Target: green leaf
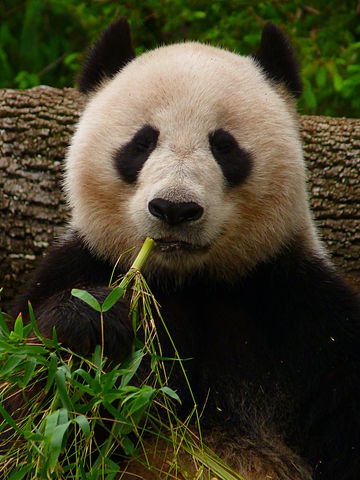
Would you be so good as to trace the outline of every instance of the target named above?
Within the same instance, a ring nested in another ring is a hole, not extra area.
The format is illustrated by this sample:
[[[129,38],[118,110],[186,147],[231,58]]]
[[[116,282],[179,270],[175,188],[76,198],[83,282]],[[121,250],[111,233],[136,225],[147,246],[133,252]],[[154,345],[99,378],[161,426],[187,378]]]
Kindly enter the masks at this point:
[[[336,73],[333,78],[333,82],[335,91],[340,92],[342,88],[343,84],[343,80],[341,76],[340,75]]]
[[[135,401],[131,402],[130,408],[128,413],[130,414],[128,415],[133,415],[137,412],[145,409],[150,405],[153,398],[155,394],[156,390],[151,387],[147,386],[143,386],[145,387],[142,387]]]
[[[55,374],[55,380],[62,403],[65,408],[70,411],[72,410],[72,405],[71,400],[68,394],[65,377],[65,371],[63,366],[62,366],[57,369],[57,370]]]
[[[168,396],[172,398],[180,403],[181,403],[181,401],[179,397],[175,391],[170,388],[166,386],[165,386],[160,389],[160,390]]]
[[[59,411],[58,425],[64,424],[68,421],[69,417],[68,416],[68,412],[66,408],[61,408]]]
[[[259,44],[260,39],[260,35],[259,33],[255,33],[253,34],[247,34],[243,36],[243,41],[251,46],[255,47],[256,46]]]
[[[8,480],[21,480],[33,469],[33,465],[31,464],[25,464],[27,465],[22,465],[18,467],[17,468],[8,478]]]
[[[325,86],[326,84],[327,72],[325,67],[324,66],[320,66],[317,71],[316,74],[316,82],[318,87],[321,88]]]
[[[103,402],[103,405],[108,411],[117,421],[117,426],[119,421],[131,427],[129,431],[131,431],[133,428],[132,424],[128,421],[122,412],[117,408],[112,405],[107,401],[106,397]]]
[[[32,326],[31,323],[27,323],[29,324],[24,325],[23,330],[23,337],[25,338],[29,335],[32,330]]]
[[[8,424],[16,431],[21,434],[23,434],[23,431],[18,427],[16,423],[11,416],[5,409],[0,402],[0,413],[1,415]]]
[[[133,456],[135,454],[136,450],[136,449],[133,442],[132,442],[128,436],[124,436],[121,443],[124,450],[125,454],[129,456]]]
[[[14,80],[17,85],[18,89],[25,89],[30,88],[39,84],[39,78],[37,74],[26,71],[20,71],[16,76]]]
[[[21,340],[23,337],[23,322],[21,314],[19,314],[15,322],[14,328],[14,332]]]
[[[9,336],[9,329],[6,321],[3,312],[0,311],[0,328],[3,334],[7,337]]]
[[[43,435],[42,435],[39,433],[35,433],[27,429],[23,432],[25,440],[32,442],[42,442],[44,439]],[[30,420],[32,420],[31,417]],[[31,426],[30,427],[31,429]]]
[[[24,354],[20,355],[12,354],[7,361],[3,367],[0,372],[0,378],[6,378],[7,376],[15,371],[17,366],[22,362],[23,362],[26,357]]]
[[[124,290],[119,286],[113,289],[106,298],[103,303],[101,308],[103,312],[105,312],[112,308],[115,303],[123,296],[124,292]]]
[[[87,304],[96,311],[101,312],[101,307],[99,303],[93,295],[92,295],[88,292],[84,290],[76,289],[72,289],[71,293],[74,297],[78,298]]]
[[[96,367],[96,371],[95,378],[98,383],[99,379],[102,373],[102,368],[104,360],[102,357],[102,350],[100,345],[96,345],[93,355],[93,362]]]
[[[124,394],[123,393],[121,390],[114,389],[112,392],[103,392],[104,400],[105,400],[110,403],[111,403],[118,399],[122,398]]]
[[[350,65],[347,67],[347,71],[350,73],[355,73],[360,72],[360,65]]]
[[[343,82],[343,86],[356,87],[360,84],[360,72],[351,76]]]
[[[84,467],[80,461],[79,463],[80,472],[81,476],[81,480],[89,480],[89,476],[88,478],[85,470]]]
[[[76,375],[79,375],[88,385],[93,386],[94,382],[94,378],[87,372],[84,369],[80,368],[79,368],[72,373],[72,378],[75,378]]]
[[[45,438],[50,439],[58,423],[59,413],[60,415],[60,411],[59,409],[46,416],[45,421],[45,427],[44,434]]]
[[[49,447],[48,468],[53,469],[56,465],[57,461],[61,451],[65,433],[66,433],[71,422],[67,421],[65,424],[57,425],[50,439],[49,443]]]
[[[45,422],[45,431],[44,435],[45,439],[47,454],[47,468],[52,469],[54,468],[58,460],[62,447],[65,434],[71,422],[68,419],[68,413],[66,409],[62,408],[54,412],[46,417]]]
[[[36,322],[32,306],[29,300],[28,302],[28,307],[31,325],[34,332],[38,339],[42,340],[42,335],[41,335]]]
[[[81,53],[73,52],[73,53],[66,55],[65,59],[64,60],[64,64],[68,66],[72,66],[73,64],[77,65],[77,63],[81,57],[82,56]]]
[[[90,435],[90,426],[87,417],[83,415],[78,415],[75,420],[76,422],[80,427],[86,439],[89,439]]]
[[[55,325],[53,326],[52,335],[52,340],[49,342],[49,346],[53,347],[57,349],[59,348],[59,345],[57,337]],[[47,346],[47,343],[46,344]]]
[[[141,363],[144,353],[140,350],[134,352],[126,362],[124,362],[122,370],[126,371],[129,373],[124,373],[121,379],[121,382],[120,387],[123,387],[127,385],[133,377],[138,369]]]
[[[112,480],[113,478],[119,478],[117,474],[120,472],[121,472],[121,468],[118,464],[113,461],[108,457],[106,457],[104,463],[105,463],[107,475],[106,480]]]
[[[114,368],[114,369],[108,372],[107,372],[103,375],[102,382],[104,392],[111,391],[115,384],[117,380],[121,374],[121,370],[117,369],[119,368]]]
[[[317,101],[312,88],[309,82],[305,81],[304,82],[304,88],[303,95],[305,102],[307,106],[310,110],[314,110],[317,106]]]
[[[52,351],[49,356],[50,360],[48,366],[48,374],[45,389],[48,392],[54,380],[58,365],[58,360],[56,354]]]
[[[22,381],[22,382],[18,384],[23,388],[27,385],[32,378],[33,378],[37,362],[35,357],[30,357],[26,363],[25,362],[25,366],[24,377]]]
[[[193,17],[194,19],[198,19],[200,20],[206,18],[206,12],[204,11],[196,11],[193,13]]]

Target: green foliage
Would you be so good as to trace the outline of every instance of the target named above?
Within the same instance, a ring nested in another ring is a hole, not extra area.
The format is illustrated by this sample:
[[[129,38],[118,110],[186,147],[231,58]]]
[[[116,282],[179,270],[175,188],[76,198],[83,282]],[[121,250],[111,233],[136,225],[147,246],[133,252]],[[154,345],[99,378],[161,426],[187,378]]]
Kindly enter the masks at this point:
[[[41,338],[36,345],[26,342],[24,338],[25,330],[19,317],[12,332],[6,331],[3,320],[0,335],[0,379],[7,384],[1,395],[0,412],[4,420],[1,424],[1,431],[10,426],[15,430],[5,445],[9,449],[0,461],[1,471],[14,478],[21,474],[27,478],[78,478],[80,465],[84,473],[92,471],[92,478],[101,478],[101,473],[104,468],[109,475],[115,467],[107,465],[107,454],[119,443],[127,454],[135,454],[135,445],[130,436],[136,429],[144,414],[155,398],[162,394],[174,398],[177,394],[170,389],[156,388],[150,385],[133,386],[129,384],[139,367],[144,354],[140,351],[135,351],[129,359],[121,365],[116,365],[105,372],[105,358],[101,357],[100,346],[95,352],[91,360],[78,357],[60,346],[54,341],[47,341],[45,346]],[[23,389],[31,383],[33,389],[35,384],[40,384],[40,390],[28,403],[25,399],[24,415],[22,419],[15,422],[3,405],[3,401],[17,388],[22,389],[25,396],[29,393]],[[95,428],[100,427],[111,434],[110,439],[94,447]],[[99,414],[102,409],[113,418],[110,428]],[[27,477],[29,462],[33,465],[31,476]],[[94,455],[93,464],[87,460],[90,454]],[[40,391],[45,387],[47,395]],[[121,377],[121,385],[116,384]]]
[[[59,344],[54,333],[52,340],[43,338],[36,324],[32,308],[29,303],[30,324],[24,325],[21,315],[16,319],[13,329],[9,329],[4,315],[0,312],[0,468],[3,476],[12,480],[29,479],[80,479],[91,480],[116,478],[126,464],[124,454],[148,467],[146,449],[143,437],[154,439],[153,455],[155,459],[158,441],[167,442],[172,450],[173,465],[169,462],[169,478],[178,471],[177,458],[179,450],[190,456],[198,477],[209,479],[212,471],[222,480],[241,480],[240,475],[235,475],[211,452],[202,445],[198,411],[194,401],[194,407],[185,424],[176,417],[176,404],[181,402],[179,396],[168,384],[174,362],[179,364],[192,395],[181,360],[170,336],[169,339],[174,348],[174,359],[163,358],[152,311],[156,311],[161,322],[163,321],[154,298],[139,270],[156,244],[153,240],[147,238],[132,266],[119,285],[114,287],[102,304],[86,291],[73,289],[73,294],[98,312],[103,324],[103,314],[126,294],[131,296],[130,313],[134,320],[134,329],[142,327],[144,343],[135,338],[132,354],[122,364],[110,364],[103,353],[104,345],[98,345],[91,359],[79,356]],[[191,422],[197,433],[196,439],[187,426]],[[118,461],[122,455],[122,463],[115,462],[115,453]],[[166,369],[164,361],[171,364]],[[136,375],[141,366],[141,376]]]
[[[161,44],[192,39],[226,47],[245,54],[252,53],[258,43],[263,25],[268,21],[274,22],[289,35],[297,50],[301,61],[305,89],[300,105],[301,112],[310,114],[341,115],[358,117],[360,113],[360,14],[357,0],[335,0],[331,2],[320,0],[305,3],[298,0],[284,3],[280,0],[245,2],[241,0],[220,0],[213,2],[206,0],[150,0],[127,2],[115,2],[111,0],[84,1],[72,0],[3,0],[0,12],[0,87],[28,88],[42,83],[57,87],[73,86],[86,49],[109,23],[121,16],[127,16],[131,25],[137,54]]]
[[[136,455],[136,444],[140,443],[144,424],[140,429],[140,424],[155,399],[169,409],[171,400],[181,401],[176,393],[164,384],[156,367],[147,377],[147,383],[131,383],[146,353],[152,354],[146,346],[133,352],[126,362],[106,368],[106,360],[103,356],[101,346],[97,347],[91,359],[85,359],[60,346],[57,341],[42,338],[34,320],[24,327],[21,315],[16,320],[12,332],[8,327],[0,311],[0,378],[2,382],[0,412],[4,420],[0,424],[0,432],[11,426],[14,431],[3,445],[8,449],[0,460],[0,469],[11,478],[88,478],[102,478],[105,470],[107,476],[121,469],[107,457],[119,444],[127,455]],[[8,399],[17,389],[21,389],[24,399],[21,417],[15,421],[6,408]],[[99,304],[93,302],[93,297],[76,291],[77,296],[98,311]],[[99,426],[107,433],[101,443],[94,435]],[[103,304],[119,300],[119,288],[115,287],[116,297],[110,294]],[[25,340],[32,329],[37,339],[31,341]],[[29,462],[33,467],[30,472],[28,468]],[[148,419],[146,430],[151,427]]]

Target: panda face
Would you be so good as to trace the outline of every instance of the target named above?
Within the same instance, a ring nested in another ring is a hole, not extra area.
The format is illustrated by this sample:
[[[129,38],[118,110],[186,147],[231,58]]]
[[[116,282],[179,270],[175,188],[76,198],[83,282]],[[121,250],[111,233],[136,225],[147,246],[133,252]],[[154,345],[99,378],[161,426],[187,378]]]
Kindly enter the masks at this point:
[[[147,235],[159,242],[148,268],[155,273],[176,271],[177,279],[195,270],[206,269],[218,276],[244,272],[280,249],[295,234],[305,232],[310,236],[312,227],[305,187],[305,172],[296,119],[292,107],[280,88],[270,82],[254,59],[196,43],[184,43],[154,50],[132,61],[94,93],[82,116],[67,157],[65,186],[72,212],[72,225],[98,254],[115,262],[120,254],[132,246],[139,247]]]

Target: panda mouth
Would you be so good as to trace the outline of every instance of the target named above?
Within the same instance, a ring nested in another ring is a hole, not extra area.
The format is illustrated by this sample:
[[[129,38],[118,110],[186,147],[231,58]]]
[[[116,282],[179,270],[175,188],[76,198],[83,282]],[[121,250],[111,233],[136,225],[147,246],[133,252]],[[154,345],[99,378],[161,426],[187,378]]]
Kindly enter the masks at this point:
[[[181,240],[176,239],[172,238],[161,238],[159,239],[155,239],[158,248],[163,252],[167,252],[190,251],[205,251],[208,247],[203,245],[195,244]]]

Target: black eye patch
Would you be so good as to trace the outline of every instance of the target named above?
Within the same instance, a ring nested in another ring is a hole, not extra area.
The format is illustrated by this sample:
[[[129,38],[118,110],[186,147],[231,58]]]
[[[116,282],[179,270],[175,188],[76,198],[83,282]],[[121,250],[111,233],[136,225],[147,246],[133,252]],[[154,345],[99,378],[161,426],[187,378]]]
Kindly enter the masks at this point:
[[[244,181],[250,173],[252,164],[252,157],[250,153],[240,147],[234,137],[222,128],[210,133],[209,136],[210,149],[215,159],[221,168],[224,176],[230,187],[238,185]]]
[[[159,131],[150,125],[146,125],[137,132],[129,142],[118,150],[113,155],[115,166],[121,177],[128,183],[132,183],[136,182],[138,175],[147,159],[156,147],[159,135]]]

